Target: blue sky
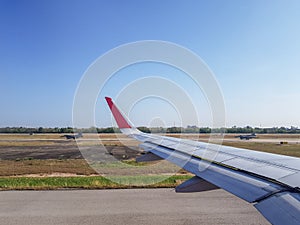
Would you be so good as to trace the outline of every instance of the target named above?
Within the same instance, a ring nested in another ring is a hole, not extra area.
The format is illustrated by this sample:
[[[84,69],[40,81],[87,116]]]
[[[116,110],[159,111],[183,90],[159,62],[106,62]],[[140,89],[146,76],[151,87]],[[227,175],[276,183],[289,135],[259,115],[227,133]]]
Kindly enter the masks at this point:
[[[226,126],[300,126],[300,92],[299,88],[300,80],[300,2],[295,0],[283,1],[260,0],[244,1],[233,0],[223,1],[103,1],[54,0],[34,1],[0,0],[0,116],[0,126],[72,126],[72,107],[74,95],[79,81],[90,64],[96,59],[111,49],[125,43],[143,40],[162,40],[176,43],[190,49],[201,57],[213,71],[223,92],[226,108]],[[151,107],[157,100],[147,100],[134,110],[131,120],[139,125],[148,125],[158,114],[167,125],[176,124],[177,117],[166,104],[156,103],[161,105],[160,110],[151,114]],[[101,95],[110,94],[113,98],[131,79],[140,77],[139,67],[126,69],[117,74],[118,84],[109,83]],[[101,126],[110,126],[111,118],[104,101],[98,99],[96,125]],[[157,66],[145,65],[141,68],[145,75],[161,75],[176,80],[173,70]],[[198,126],[209,125],[209,112],[206,106],[201,109],[201,96],[196,106],[203,119]],[[182,81],[183,87],[189,87],[189,82]],[[142,114],[143,106],[148,113]],[[133,78],[128,78],[130,73]]]

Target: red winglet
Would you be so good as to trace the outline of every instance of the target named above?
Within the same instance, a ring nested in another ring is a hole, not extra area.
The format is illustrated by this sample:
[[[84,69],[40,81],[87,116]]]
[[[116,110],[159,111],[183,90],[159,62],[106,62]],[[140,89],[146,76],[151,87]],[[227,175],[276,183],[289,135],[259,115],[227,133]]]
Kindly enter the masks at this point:
[[[128,123],[119,110],[115,105],[110,97],[105,97],[105,98],[112,113],[118,125],[118,126],[120,129],[125,128],[132,128]]]

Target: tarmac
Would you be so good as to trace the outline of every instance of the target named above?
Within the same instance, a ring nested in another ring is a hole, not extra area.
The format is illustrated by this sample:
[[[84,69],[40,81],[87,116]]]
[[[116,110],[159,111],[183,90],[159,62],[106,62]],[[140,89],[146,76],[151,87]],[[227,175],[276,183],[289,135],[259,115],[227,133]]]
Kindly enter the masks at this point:
[[[198,193],[175,193],[174,189],[119,189],[117,190],[80,190],[38,191],[6,191],[0,192],[0,224],[11,225],[15,225],[19,224],[26,225],[65,225],[69,224],[76,225],[113,225],[117,224],[144,225],[195,225],[193,224],[216,225],[225,224],[232,225],[236,224],[251,225],[270,225],[252,205],[222,190],[217,190]]]

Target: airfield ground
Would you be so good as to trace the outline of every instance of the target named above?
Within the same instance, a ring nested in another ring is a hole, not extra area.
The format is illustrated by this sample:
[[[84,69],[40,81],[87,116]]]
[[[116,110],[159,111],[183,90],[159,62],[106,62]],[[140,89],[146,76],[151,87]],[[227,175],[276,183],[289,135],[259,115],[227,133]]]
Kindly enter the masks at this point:
[[[170,176],[170,174],[183,175],[191,176],[183,170],[165,161],[151,164],[135,163],[134,159],[138,156],[142,154],[142,150],[138,148],[138,142],[126,137],[121,134],[84,134],[84,137],[76,141],[72,140],[67,140],[59,134],[37,134],[33,135],[23,134],[0,134],[0,189],[10,189],[10,187],[3,187],[3,182],[8,180],[3,180],[1,185],[1,179],[14,178],[22,176],[31,177],[66,177],[89,176],[123,176],[131,180],[130,176]],[[221,142],[225,145],[275,153],[280,154],[300,157],[300,135],[274,135],[270,134],[262,135],[258,135],[258,139],[242,140],[234,137],[236,135],[226,135],[223,140],[220,135],[213,136],[202,134],[174,134],[170,136],[202,141]],[[96,155],[95,159],[92,157],[85,160],[82,155]],[[34,190],[37,187],[27,187]],[[11,186],[12,190],[17,187]],[[177,184],[176,183],[170,186],[172,187]],[[89,166],[88,162],[93,166]],[[162,187],[166,187],[165,183]],[[99,183],[98,187],[102,186]],[[283,142],[286,144],[279,144]]]

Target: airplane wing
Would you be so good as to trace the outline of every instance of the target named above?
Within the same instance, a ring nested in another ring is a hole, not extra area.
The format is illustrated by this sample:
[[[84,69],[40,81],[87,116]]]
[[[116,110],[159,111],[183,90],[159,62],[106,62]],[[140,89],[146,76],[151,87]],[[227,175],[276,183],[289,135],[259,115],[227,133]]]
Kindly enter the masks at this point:
[[[300,225],[300,158],[286,156],[244,149],[218,145],[195,141],[143,133],[135,128],[118,109],[110,97],[105,98],[119,127],[121,132],[141,142],[140,146],[148,152],[136,161],[150,161],[160,159],[165,159],[196,175],[191,179],[178,186],[175,190],[178,192],[189,192],[210,190],[218,188],[221,188],[254,205],[254,206],[268,221],[275,225],[289,224],[292,225]]]

